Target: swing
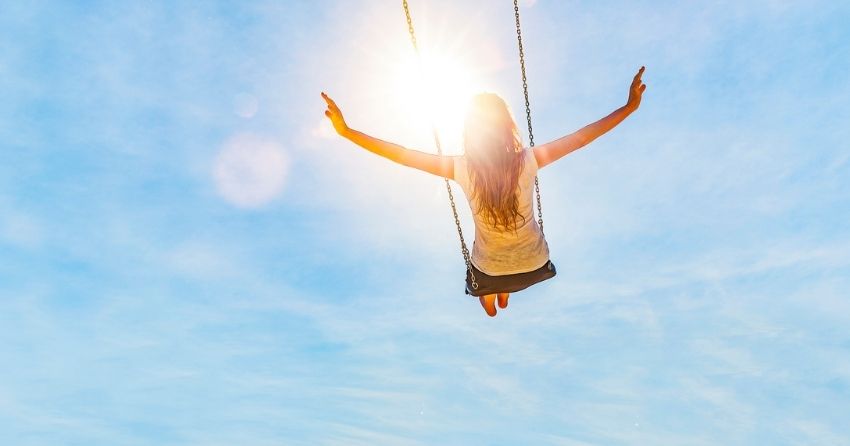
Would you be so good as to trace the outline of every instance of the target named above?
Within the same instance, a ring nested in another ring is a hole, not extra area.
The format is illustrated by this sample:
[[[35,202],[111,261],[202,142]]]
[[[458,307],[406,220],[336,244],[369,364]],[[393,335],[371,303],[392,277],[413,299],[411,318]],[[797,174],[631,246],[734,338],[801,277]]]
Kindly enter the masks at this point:
[[[550,261],[539,268],[529,272],[496,276],[487,275],[472,264],[470,253],[465,242],[449,180],[445,178],[445,183],[461,247],[461,252],[466,265],[466,280],[465,293],[469,295],[478,296],[497,293],[510,293],[522,290],[555,276],[556,272],[554,264]],[[515,20],[524,97],[530,149],[534,147],[530,107],[520,23],[518,0],[514,0]],[[421,64],[421,59],[407,0],[403,0],[403,6],[408,26],[408,30],[411,42],[418,59]],[[541,199],[538,179],[535,175],[534,182],[538,215],[538,224],[544,237]],[[438,154],[442,155],[441,141],[435,125],[432,121],[432,132]]]

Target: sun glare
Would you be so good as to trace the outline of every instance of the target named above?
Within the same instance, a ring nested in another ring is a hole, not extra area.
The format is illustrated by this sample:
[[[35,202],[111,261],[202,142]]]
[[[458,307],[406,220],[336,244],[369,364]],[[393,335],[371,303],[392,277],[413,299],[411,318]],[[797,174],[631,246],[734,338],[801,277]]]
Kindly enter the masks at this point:
[[[394,96],[403,102],[403,108],[410,113],[411,118],[421,122],[430,129],[432,121],[436,127],[443,143],[444,153],[457,153],[461,151],[460,147],[462,139],[463,122],[470,98],[483,90],[481,83],[475,78],[474,73],[461,59],[436,52],[422,51],[421,60],[417,60],[416,55],[412,53],[403,59],[395,76],[396,83]]]

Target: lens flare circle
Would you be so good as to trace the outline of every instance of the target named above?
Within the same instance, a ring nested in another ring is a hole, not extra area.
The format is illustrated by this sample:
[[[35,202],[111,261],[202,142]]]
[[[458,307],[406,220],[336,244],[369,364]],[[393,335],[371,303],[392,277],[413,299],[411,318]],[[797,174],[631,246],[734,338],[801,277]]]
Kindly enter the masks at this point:
[[[280,194],[284,187],[289,164],[289,160],[283,148],[275,141],[253,134],[238,134],[225,141],[215,160],[212,173],[218,194],[228,202],[240,208],[258,208],[270,202]]]

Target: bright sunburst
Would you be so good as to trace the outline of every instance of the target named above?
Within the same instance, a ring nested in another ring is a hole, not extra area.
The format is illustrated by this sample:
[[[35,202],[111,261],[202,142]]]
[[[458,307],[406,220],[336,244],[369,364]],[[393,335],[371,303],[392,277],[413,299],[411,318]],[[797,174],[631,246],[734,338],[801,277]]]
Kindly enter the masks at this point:
[[[430,128],[431,122],[435,124],[443,144],[443,150],[448,153],[455,153],[459,151],[465,113],[470,99],[473,95],[484,90],[482,83],[476,78],[475,73],[461,58],[444,52],[421,50],[421,62],[412,51],[404,57],[395,74],[394,96],[404,103],[404,109],[411,113],[410,117],[419,121]]]

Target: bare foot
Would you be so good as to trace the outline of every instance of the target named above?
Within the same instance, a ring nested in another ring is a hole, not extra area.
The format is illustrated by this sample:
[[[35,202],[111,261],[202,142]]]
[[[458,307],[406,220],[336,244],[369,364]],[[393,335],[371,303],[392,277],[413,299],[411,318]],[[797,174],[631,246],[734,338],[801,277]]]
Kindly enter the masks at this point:
[[[510,294],[508,293],[498,293],[498,306],[503,309],[507,307],[508,305],[508,301]]]
[[[496,294],[487,294],[489,295],[480,296],[479,299],[482,306],[487,314],[491,317],[495,317],[497,313],[496,307],[495,306]]]

